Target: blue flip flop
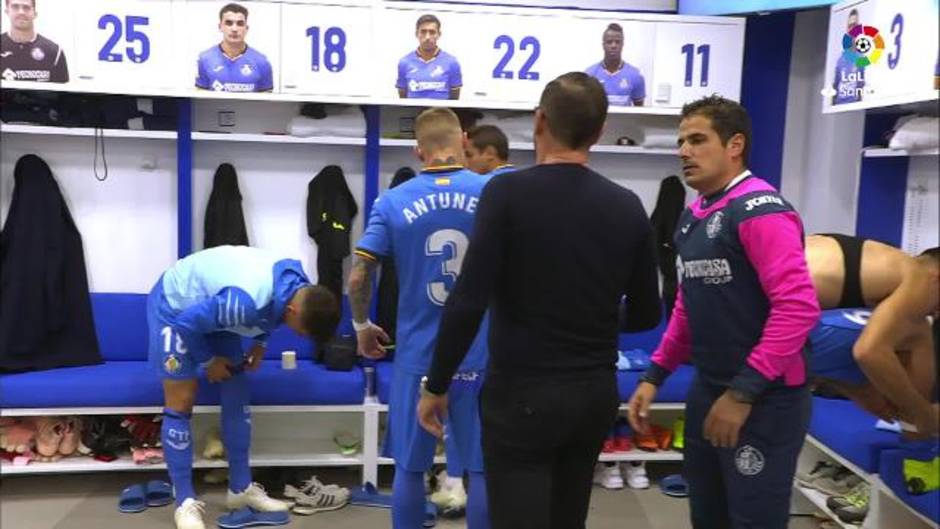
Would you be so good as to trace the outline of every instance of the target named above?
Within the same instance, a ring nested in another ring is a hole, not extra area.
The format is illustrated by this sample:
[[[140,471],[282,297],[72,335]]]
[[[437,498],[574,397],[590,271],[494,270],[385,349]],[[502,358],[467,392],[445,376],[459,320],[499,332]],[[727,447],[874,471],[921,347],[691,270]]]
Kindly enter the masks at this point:
[[[166,482],[158,480],[152,480],[146,484],[145,491],[146,503],[148,507],[160,507],[174,503],[174,495],[172,486]]]
[[[680,498],[688,497],[688,484],[680,474],[675,474],[666,477],[661,480],[660,485],[661,490],[665,495]]]
[[[248,507],[246,507],[217,518],[217,526],[223,529],[237,529],[249,527],[285,525],[289,523],[289,513],[285,511],[269,512],[256,511]]]
[[[350,495],[349,504],[353,505],[383,508],[391,508],[392,504],[392,497],[378,492],[374,484],[370,483],[366,483],[359,489],[352,490]]]
[[[144,484],[138,484],[127,487],[120,493],[118,509],[120,513],[139,513],[145,511],[148,507],[146,499],[146,490]]]
[[[360,489],[352,490],[348,504],[352,505],[390,509],[392,506],[392,496],[380,493],[373,483],[366,483]],[[425,508],[425,518],[423,523],[423,527],[428,528],[435,527],[438,517],[437,507],[432,502],[427,502]]]

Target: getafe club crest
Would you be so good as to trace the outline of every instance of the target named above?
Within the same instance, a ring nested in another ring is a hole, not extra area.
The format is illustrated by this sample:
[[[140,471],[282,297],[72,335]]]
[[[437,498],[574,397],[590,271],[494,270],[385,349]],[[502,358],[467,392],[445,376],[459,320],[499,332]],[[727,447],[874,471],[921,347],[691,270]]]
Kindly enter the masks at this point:
[[[249,64],[244,64],[241,68],[240,73],[244,76],[249,76],[251,75],[253,70]]]
[[[45,55],[41,48],[37,47],[34,47],[31,51],[31,57],[36,61],[42,61],[45,57]]]
[[[765,463],[765,459],[762,453],[757,449],[750,445],[744,445],[735,452],[735,464],[737,469],[742,475],[751,476],[758,474],[764,469]]]
[[[181,367],[181,363],[178,358],[174,355],[169,355],[166,359],[164,363],[164,368],[167,373],[174,374],[178,372]]]

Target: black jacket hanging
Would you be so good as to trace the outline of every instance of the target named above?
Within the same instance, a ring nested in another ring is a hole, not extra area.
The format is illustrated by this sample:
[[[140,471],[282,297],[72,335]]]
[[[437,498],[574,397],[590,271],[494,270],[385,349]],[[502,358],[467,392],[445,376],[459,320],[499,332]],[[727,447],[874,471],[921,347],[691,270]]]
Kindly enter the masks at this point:
[[[204,225],[204,248],[226,245],[248,246],[249,244],[242,206],[242,197],[239,189],[236,171],[231,164],[223,163],[216,170],[212,189],[206,210]]]
[[[376,324],[385,330],[394,343],[396,339],[398,295],[399,291],[396,268],[393,259],[389,257],[384,257],[381,262],[381,274],[378,286]],[[415,171],[408,167],[402,167],[395,172],[389,187],[393,188],[409,180],[415,176]]]
[[[651,215],[651,222],[656,240],[657,263],[663,279],[662,297],[665,305],[667,318],[671,315],[677,293],[676,251],[674,241],[674,236],[679,218],[685,207],[686,190],[679,177],[673,175],[666,178],[662,181],[654,210]]]
[[[14,170],[14,191],[6,224],[0,237],[0,371],[22,371],[97,364],[102,362],[94,327],[81,237],[48,165],[38,156],[30,154],[19,159]]]
[[[336,295],[338,299],[342,299],[342,286],[343,282],[342,265],[343,259],[350,254],[350,233],[352,221],[358,212],[357,204],[347,184],[341,168],[335,165],[330,165],[322,169],[308,184],[307,213],[307,226],[309,236],[314,239],[318,247],[317,267],[318,271],[318,283],[327,287]]]

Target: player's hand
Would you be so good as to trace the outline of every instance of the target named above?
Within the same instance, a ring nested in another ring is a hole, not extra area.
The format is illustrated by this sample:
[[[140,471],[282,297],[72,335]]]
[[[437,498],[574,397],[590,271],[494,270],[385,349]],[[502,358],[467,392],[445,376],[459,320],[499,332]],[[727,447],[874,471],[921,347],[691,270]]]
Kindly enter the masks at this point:
[[[704,421],[703,438],[711,442],[713,446],[721,448],[732,448],[738,445],[740,430],[745,423],[752,409],[752,405],[735,400],[727,390],[713,405]]]
[[[227,380],[232,376],[230,371],[231,363],[229,359],[224,357],[216,356],[211,359],[206,368],[207,378],[210,383],[218,383]]]
[[[421,426],[427,431],[439,439],[443,438],[443,422],[446,417],[448,406],[448,398],[446,394],[442,395],[435,395],[424,393],[418,404],[417,411],[418,419]]]
[[[266,346],[261,343],[254,343],[250,349],[246,358],[246,369],[250,372],[256,371],[260,367],[266,351]]]
[[[391,343],[390,338],[382,328],[374,324],[372,324],[367,328],[357,332],[357,340],[358,354],[364,357],[372,359],[380,359],[386,356],[387,352],[382,343]]]
[[[640,382],[628,403],[628,420],[633,430],[643,434],[648,434],[650,430],[649,413],[650,406],[653,401],[658,390],[657,386],[648,382]]]

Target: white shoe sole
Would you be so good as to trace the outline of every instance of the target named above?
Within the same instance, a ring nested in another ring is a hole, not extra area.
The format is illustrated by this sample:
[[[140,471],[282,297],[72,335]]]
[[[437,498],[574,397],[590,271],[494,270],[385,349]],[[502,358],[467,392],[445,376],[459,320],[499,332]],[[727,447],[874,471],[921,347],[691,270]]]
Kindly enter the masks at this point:
[[[298,515],[306,516],[318,513],[338,510],[348,505],[348,503],[339,504],[339,505],[323,507],[305,506],[296,504],[291,508],[291,512]]]

